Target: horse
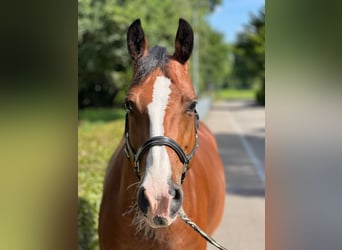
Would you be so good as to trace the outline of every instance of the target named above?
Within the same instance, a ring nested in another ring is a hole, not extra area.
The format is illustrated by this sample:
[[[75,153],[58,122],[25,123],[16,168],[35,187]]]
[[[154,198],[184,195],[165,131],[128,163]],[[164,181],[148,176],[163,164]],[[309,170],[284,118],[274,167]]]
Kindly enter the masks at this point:
[[[127,42],[128,52],[133,63],[133,77],[125,100],[126,116],[125,131],[120,144],[110,159],[105,178],[99,216],[99,241],[101,250],[124,249],[168,249],[172,250],[187,249],[206,249],[207,242],[181,220],[179,214],[182,210],[207,233],[212,234],[222,219],[225,195],[225,181],[223,165],[219,155],[215,138],[206,125],[199,120],[196,108],[197,101],[189,72],[189,60],[193,47],[193,30],[188,22],[180,18],[175,40],[175,51],[173,55],[168,54],[165,48],[157,46],[149,49],[139,18],[129,26],[127,33]]]

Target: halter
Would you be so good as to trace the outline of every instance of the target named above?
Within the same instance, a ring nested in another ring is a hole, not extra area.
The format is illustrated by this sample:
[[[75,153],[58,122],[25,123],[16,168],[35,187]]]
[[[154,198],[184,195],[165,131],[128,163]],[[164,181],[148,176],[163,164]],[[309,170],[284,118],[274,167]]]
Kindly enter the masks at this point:
[[[197,132],[199,124],[199,116],[196,110],[194,110],[195,120],[194,118],[195,134],[195,144],[193,148],[187,156],[184,151],[181,147],[176,141],[169,137],[165,136],[156,136],[152,137],[143,143],[136,153],[132,147],[130,143],[129,137],[128,116],[128,112],[126,112],[125,125],[125,135],[126,141],[124,150],[126,155],[128,159],[133,159],[134,165],[134,171],[139,180],[141,179],[140,173],[140,162],[145,152],[149,149],[154,146],[167,146],[174,150],[183,164],[183,170],[181,178],[181,183],[183,183],[186,176],[186,171],[187,173],[189,163],[196,151],[198,146],[198,136]]]

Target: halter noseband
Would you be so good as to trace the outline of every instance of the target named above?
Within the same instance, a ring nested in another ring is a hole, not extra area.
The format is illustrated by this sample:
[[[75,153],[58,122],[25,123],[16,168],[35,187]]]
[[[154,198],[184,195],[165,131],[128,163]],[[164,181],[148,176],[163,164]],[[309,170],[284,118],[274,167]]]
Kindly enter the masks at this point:
[[[188,165],[190,161],[194,155],[197,149],[198,145],[198,137],[197,133],[199,116],[196,110],[194,110],[195,120],[195,144],[193,148],[187,156],[184,151],[181,147],[176,141],[169,137],[163,136],[156,136],[149,139],[143,143],[136,153],[132,147],[129,140],[128,123],[128,112],[126,112],[125,127],[125,135],[126,141],[124,150],[126,155],[128,159],[133,159],[134,163],[134,170],[136,175],[139,179],[141,178],[139,174],[140,170],[140,166],[139,165],[142,158],[145,152],[149,149],[154,146],[167,146],[174,150],[178,156],[184,167],[182,172],[181,183],[183,183],[186,176],[186,173],[188,169]]]

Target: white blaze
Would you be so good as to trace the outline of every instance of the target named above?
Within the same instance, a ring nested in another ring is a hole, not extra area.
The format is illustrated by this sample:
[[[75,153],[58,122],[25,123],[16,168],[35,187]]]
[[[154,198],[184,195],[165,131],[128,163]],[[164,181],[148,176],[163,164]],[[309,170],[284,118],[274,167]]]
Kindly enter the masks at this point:
[[[171,166],[170,162],[165,146],[153,146],[150,150],[147,156],[146,168],[146,172],[145,176],[144,183],[145,188],[150,187],[156,195],[167,192],[168,188],[167,183],[171,175]],[[170,86],[171,82],[168,78],[162,76],[158,76],[155,81],[153,90],[152,101],[148,106],[148,113],[150,121],[150,137],[159,136],[164,136],[164,127],[163,125],[164,121],[165,113],[168,103],[169,95],[171,92]]]
[[[153,93],[152,97],[152,101],[148,106],[148,110],[150,121],[150,135],[151,137],[155,136],[164,135],[164,129],[163,124],[165,113],[165,111],[167,107],[169,95],[171,92],[170,86],[171,82],[168,78],[162,76],[158,76],[154,85]]]

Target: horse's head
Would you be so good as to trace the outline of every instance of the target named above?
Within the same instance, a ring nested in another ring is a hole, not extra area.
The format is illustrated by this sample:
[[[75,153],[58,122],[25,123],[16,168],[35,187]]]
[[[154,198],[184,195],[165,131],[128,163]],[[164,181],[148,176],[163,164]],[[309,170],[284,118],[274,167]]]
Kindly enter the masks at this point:
[[[154,228],[168,226],[174,221],[183,201],[182,180],[185,174],[187,165],[194,153],[197,145],[197,114],[195,110],[196,98],[189,74],[189,59],[193,46],[193,30],[185,20],[180,19],[175,41],[175,51],[173,55],[168,55],[165,48],[155,47],[148,49],[145,36],[139,19],[132,23],[128,30],[127,37],[128,50],[133,62],[133,79],[126,98],[127,117],[126,122],[126,152],[135,168],[136,173],[141,179],[137,193],[137,202],[149,225]]]

